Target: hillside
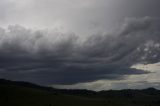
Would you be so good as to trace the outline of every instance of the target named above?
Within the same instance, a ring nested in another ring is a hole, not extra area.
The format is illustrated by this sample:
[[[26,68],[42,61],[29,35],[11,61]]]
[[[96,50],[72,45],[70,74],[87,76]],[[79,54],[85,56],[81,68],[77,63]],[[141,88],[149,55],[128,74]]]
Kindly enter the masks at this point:
[[[86,90],[74,90],[56,89],[48,87],[44,87],[37,85],[25,82],[18,82],[1,79],[0,82],[0,102],[1,106],[159,106],[160,104],[160,91],[153,88],[150,88],[142,90],[117,90],[103,91],[97,92]]]

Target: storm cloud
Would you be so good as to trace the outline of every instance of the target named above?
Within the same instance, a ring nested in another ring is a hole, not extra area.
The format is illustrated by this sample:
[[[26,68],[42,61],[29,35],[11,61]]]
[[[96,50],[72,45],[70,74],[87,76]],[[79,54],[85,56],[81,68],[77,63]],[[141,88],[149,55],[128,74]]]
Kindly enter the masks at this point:
[[[140,74],[147,74],[148,72],[141,70],[130,68],[132,65],[140,63],[154,63],[159,62],[160,58],[160,31],[159,18],[143,17],[145,18],[127,18],[121,26],[120,24],[118,29],[109,34],[97,34],[89,36],[84,38],[71,32],[65,33],[60,32],[56,30],[40,30],[28,29],[24,27],[18,25],[10,26],[6,29],[4,28],[0,28],[0,77],[15,80],[24,80],[46,85],[51,84],[72,84],[86,82],[94,81],[102,79],[107,79],[111,80],[122,79],[129,75]]]

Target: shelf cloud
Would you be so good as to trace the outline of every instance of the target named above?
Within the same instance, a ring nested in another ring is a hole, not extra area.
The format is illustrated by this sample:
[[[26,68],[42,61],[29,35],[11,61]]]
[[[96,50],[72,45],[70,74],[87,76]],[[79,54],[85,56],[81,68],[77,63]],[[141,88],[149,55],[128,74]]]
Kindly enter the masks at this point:
[[[81,37],[72,32],[64,33],[57,31],[40,30],[28,29],[19,25],[10,26],[6,29],[4,28],[0,28],[0,73],[0,77],[5,77],[10,79],[19,80],[23,80],[32,81],[41,84],[72,84],[86,82],[94,81],[102,79],[111,79],[109,80],[124,79],[127,75],[142,74],[148,74],[149,72],[141,70],[130,68],[133,65],[139,63],[154,63],[159,62],[160,58],[160,51],[159,20],[158,18],[145,17],[143,18],[130,18],[126,19],[119,29],[109,34],[97,34],[89,36],[82,40]]]

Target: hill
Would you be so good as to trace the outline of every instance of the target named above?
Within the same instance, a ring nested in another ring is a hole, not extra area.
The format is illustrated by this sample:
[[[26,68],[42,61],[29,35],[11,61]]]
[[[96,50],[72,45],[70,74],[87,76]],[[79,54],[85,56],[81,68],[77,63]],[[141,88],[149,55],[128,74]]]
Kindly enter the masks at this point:
[[[132,89],[124,90],[116,90],[102,91],[98,92],[86,90],[75,90],[57,89],[49,87],[45,87],[26,82],[11,81],[2,79],[0,79],[0,106],[159,106],[160,104],[160,91],[156,89],[152,88],[145,89],[141,90],[130,90]]]

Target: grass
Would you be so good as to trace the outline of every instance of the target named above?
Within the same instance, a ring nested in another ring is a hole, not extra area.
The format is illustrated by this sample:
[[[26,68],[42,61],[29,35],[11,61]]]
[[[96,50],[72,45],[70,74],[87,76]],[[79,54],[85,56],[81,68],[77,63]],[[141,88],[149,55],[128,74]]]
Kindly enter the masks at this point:
[[[158,94],[156,95],[148,94],[141,92],[137,92],[134,96],[126,95],[121,95],[126,93],[121,91],[116,91],[104,92],[89,96],[83,95],[71,95],[63,93],[58,92],[56,93],[38,89],[34,88],[25,87],[14,85],[2,85],[4,84],[0,85],[0,106],[160,106],[160,95]]]

